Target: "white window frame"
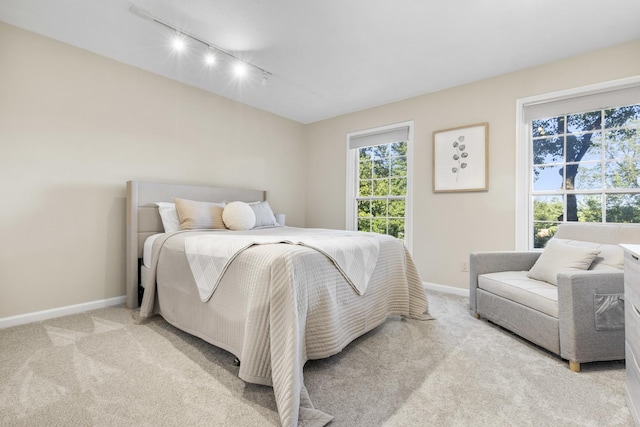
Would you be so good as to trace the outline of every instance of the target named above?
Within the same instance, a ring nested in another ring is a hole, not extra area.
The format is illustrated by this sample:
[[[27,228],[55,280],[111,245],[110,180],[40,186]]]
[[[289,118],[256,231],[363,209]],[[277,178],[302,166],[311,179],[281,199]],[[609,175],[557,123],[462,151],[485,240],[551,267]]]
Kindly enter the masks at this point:
[[[550,93],[522,98],[516,100],[516,185],[515,189],[516,194],[515,243],[515,249],[519,251],[526,251],[533,250],[533,240],[531,235],[533,203],[530,196],[533,180],[531,176],[532,151],[530,133],[531,135],[531,125],[525,121],[524,112],[527,106],[563,100],[636,86],[640,85],[640,75],[627,78]]]
[[[346,169],[347,173],[346,180],[346,229],[353,231],[357,230],[357,210],[355,200],[357,196],[357,191],[356,184],[358,180],[359,169],[358,164],[359,158],[358,149],[351,149],[349,144],[350,138],[390,131],[401,128],[408,128],[407,153],[407,192],[405,202],[405,230],[404,243],[410,253],[412,253],[412,242],[413,224],[412,220],[413,180],[413,143],[414,121],[407,121],[405,122],[397,123],[369,129],[348,133],[346,136],[346,156],[347,162]]]

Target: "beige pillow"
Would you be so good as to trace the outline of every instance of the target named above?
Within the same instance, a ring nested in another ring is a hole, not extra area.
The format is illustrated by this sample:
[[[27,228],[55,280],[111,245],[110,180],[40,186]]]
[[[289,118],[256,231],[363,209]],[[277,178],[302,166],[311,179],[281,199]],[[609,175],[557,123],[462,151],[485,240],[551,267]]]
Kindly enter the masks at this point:
[[[570,245],[565,242],[559,241],[555,239],[551,239],[538,259],[527,275],[528,277],[550,283],[557,286],[557,274],[561,272],[583,270],[587,270],[590,266],[600,251],[592,248]]]
[[[203,202],[174,198],[176,209],[180,223],[180,229],[184,230],[195,229],[224,229],[226,228],[222,219],[222,215],[225,205],[224,203],[215,203]]]

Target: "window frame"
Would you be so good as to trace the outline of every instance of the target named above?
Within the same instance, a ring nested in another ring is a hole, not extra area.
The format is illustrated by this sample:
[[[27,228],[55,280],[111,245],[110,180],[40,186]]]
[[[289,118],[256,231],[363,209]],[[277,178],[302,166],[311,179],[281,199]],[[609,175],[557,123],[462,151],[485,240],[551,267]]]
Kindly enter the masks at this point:
[[[533,248],[534,242],[530,232],[533,222],[533,210],[532,191],[533,180],[531,175],[532,151],[531,124],[525,120],[525,109],[529,106],[557,101],[568,100],[585,96],[640,86],[640,75],[622,79],[534,96],[516,99],[516,178],[516,194],[515,243],[515,249],[519,251],[526,251],[537,250]]]
[[[359,178],[359,148],[350,149],[350,139],[354,137],[358,137],[396,130],[402,128],[408,128],[407,149],[406,158],[407,156],[407,187],[405,199],[405,232],[404,243],[411,254],[412,250],[412,244],[413,224],[412,220],[413,192],[413,141],[414,123],[412,120],[388,125],[347,133],[346,138],[346,222],[346,229],[353,231],[357,230],[357,204],[356,199],[358,195],[357,186]]]

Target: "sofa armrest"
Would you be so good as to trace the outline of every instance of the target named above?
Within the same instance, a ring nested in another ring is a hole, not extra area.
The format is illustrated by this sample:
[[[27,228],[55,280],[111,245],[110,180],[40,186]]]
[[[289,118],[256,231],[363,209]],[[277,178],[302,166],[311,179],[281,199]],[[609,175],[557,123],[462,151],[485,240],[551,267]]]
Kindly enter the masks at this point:
[[[587,270],[589,271],[568,272],[558,274],[558,296],[559,326],[561,357],[578,363],[602,360],[611,360],[624,359],[624,327],[613,330],[597,328],[596,315],[596,295],[618,295],[613,299],[620,300],[621,307],[612,307],[617,311],[623,308],[624,280],[624,271],[601,271]],[[623,325],[624,314],[622,309],[622,317],[620,321]]]
[[[482,274],[506,271],[528,271],[535,263],[542,252],[500,251],[495,252],[475,252],[470,254],[469,270],[470,278],[470,284],[469,282],[470,291],[469,308],[471,313],[475,315],[477,310],[476,299],[476,290],[478,286],[478,276]]]

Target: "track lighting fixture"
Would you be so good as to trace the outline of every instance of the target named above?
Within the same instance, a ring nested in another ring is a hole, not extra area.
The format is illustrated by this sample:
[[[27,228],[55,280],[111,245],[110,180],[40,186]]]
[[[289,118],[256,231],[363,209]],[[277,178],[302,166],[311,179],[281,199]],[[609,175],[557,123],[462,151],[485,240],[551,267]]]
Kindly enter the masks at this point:
[[[232,65],[235,76],[239,78],[243,77],[253,70],[261,73],[261,84],[266,85],[271,73],[264,69],[241,59],[229,52],[193,34],[178,28],[154,16],[150,13],[132,4],[128,10],[133,14],[142,18],[159,24],[175,32],[175,36],[172,41],[173,48],[177,51],[183,51],[186,47],[187,39],[190,39],[204,46],[206,50],[204,54],[204,61],[207,65],[211,66],[217,62],[219,56],[223,56],[229,58]]]

